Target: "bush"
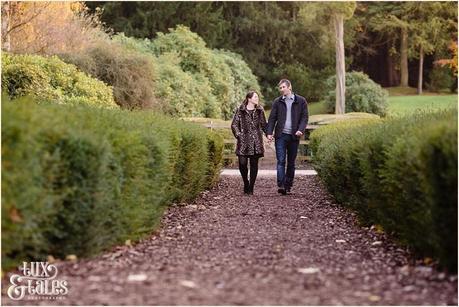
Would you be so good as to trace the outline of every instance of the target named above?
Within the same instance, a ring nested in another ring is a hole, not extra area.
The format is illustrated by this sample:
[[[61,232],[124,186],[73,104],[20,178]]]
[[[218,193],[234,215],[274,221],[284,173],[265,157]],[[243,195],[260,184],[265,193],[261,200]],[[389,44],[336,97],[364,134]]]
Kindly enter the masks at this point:
[[[314,131],[311,136],[311,146],[314,153],[314,164],[320,176],[336,199],[356,210],[365,224],[380,224],[387,232],[392,234],[419,255],[439,258],[442,265],[446,266],[451,270],[457,270],[457,110],[433,113],[420,113],[407,117],[378,120],[365,120],[331,125]]]
[[[51,104],[36,105],[28,99],[22,99],[21,104],[4,100],[2,107],[2,202],[2,266],[7,269],[25,260],[44,260],[48,254],[60,257],[70,254],[87,256],[128,239],[135,240],[148,234],[157,226],[164,209],[168,204],[194,198],[199,192],[215,183],[220,170],[223,141],[219,136],[198,125],[175,120],[149,112],[100,109],[83,107],[58,106]]]
[[[166,34],[159,32],[157,37],[153,42],[154,51],[156,56],[166,53],[173,52],[177,52],[180,60],[179,64],[183,71],[191,73],[193,77],[197,76],[201,79],[208,80],[212,90],[207,94],[211,94],[216,97],[215,105],[208,106],[207,110],[203,113],[210,113],[215,112],[216,117],[220,117],[229,118],[231,112],[230,99],[233,89],[232,84],[234,83],[229,67],[224,63],[222,59],[214,55],[213,51],[206,47],[204,40],[195,33],[191,32],[187,27],[179,26],[174,30],[171,29],[170,33]]]
[[[157,56],[171,52],[175,52],[179,55],[180,61],[179,65],[184,71],[192,74],[194,78],[201,80],[205,79],[209,82],[211,89],[209,93],[215,96],[217,103],[213,106],[205,107],[207,113],[216,112],[218,118],[230,119],[233,115],[233,111],[246,95],[241,98],[238,90],[241,86],[244,88],[259,89],[256,79],[242,60],[235,58],[231,58],[234,54],[222,51],[215,51],[207,48],[203,39],[183,26],[177,26],[177,28],[172,30],[168,34],[159,33],[157,38],[153,42],[152,49]],[[234,68],[229,67],[232,65],[242,67],[241,73],[234,73]],[[250,83],[237,84],[237,80],[245,80]]]
[[[195,77],[199,76],[200,79],[208,80],[211,88],[208,94],[214,95],[218,103],[208,109],[213,111],[214,107],[216,112],[216,117],[221,117],[228,119],[232,114],[231,99],[234,94],[234,81],[229,67],[224,63],[223,59],[206,47],[204,40],[195,33],[191,32],[187,27],[179,26],[174,30],[167,34],[159,33],[157,37],[153,42],[155,53],[158,56],[165,53],[176,52],[179,56],[180,61],[179,65],[185,71],[190,73]]]
[[[226,64],[230,68],[234,83],[231,85],[234,89],[234,93],[230,100],[230,105],[233,109],[240,105],[249,91],[254,90],[258,92],[260,96],[260,100],[263,99],[260,88],[258,84],[256,76],[252,72],[248,65],[243,59],[241,55],[229,51],[223,50],[214,50],[215,54],[223,59]],[[232,117],[233,113],[228,114],[223,118],[229,118],[228,116]],[[227,109],[225,112],[229,112]]]
[[[448,90],[454,92],[450,89],[457,88],[457,82],[455,79],[451,68],[444,66],[443,67],[439,66],[434,66],[429,74],[429,81],[426,86],[428,90],[434,92],[438,92],[441,90]]]
[[[388,92],[379,85],[370,79],[366,74],[359,72],[350,72],[346,74],[346,91],[345,95],[346,99],[345,112],[363,112],[376,114],[381,116],[385,116],[387,112],[387,104]],[[326,80],[326,94],[324,98],[328,113],[335,113],[336,93],[336,76],[332,76]]]
[[[66,54],[62,54],[59,56],[69,63],[75,64],[78,68],[92,76],[112,86],[116,103],[123,108],[131,110],[136,109],[154,108],[161,109],[162,105],[156,98],[155,93],[155,84],[156,72],[154,68],[154,59],[149,56],[133,50],[126,49],[119,43],[107,40],[100,40],[90,48],[84,50],[78,53]]]
[[[57,57],[45,57],[33,55],[14,55],[6,53],[2,53],[2,90],[6,92],[12,98],[20,97],[26,95],[33,95],[37,97],[39,101],[52,101],[62,104],[82,104],[115,108],[116,105],[113,99],[112,89],[100,81],[92,78],[81,72],[73,65],[66,64]]]
[[[368,131],[369,126],[378,125],[382,122],[378,119],[357,119],[355,120],[343,121],[328,125],[312,132],[310,138],[310,147],[313,153],[313,160],[315,168],[325,183],[328,189],[335,197],[338,202],[347,202],[349,195],[360,194],[361,192],[360,185],[356,185],[356,182],[364,182],[364,175],[359,167],[355,167],[353,160],[362,148],[358,147],[365,141],[365,138],[361,137],[361,142],[353,146],[349,145],[356,143],[361,131]],[[358,207],[353,209],[358,209],[366,220],[371,219],[367,209]],[[351,207],[354,204],[350,203]]]
[[[386,160],[384,166],[382,176],[386,195],[391,195],[387,210],[390,214],[384,214],[383,225],[388,225],[407,243],[418,253],[437,256],[443,264],[452,269],[457,269],[457,200],[457,165],[457,130],[451,127],[451,122],[445,121],[433,121],[419,126],[400,137],[388,151],[388,157],[399,157]]]
[[[223,152],[224,146],[223,137],[215,131],[208,131],[207,135],[208,145],[207,143],[208,149],[208,158],[209,162],[207,170],[207,181],[206,179],[207,184],[206,188],[209,188],[215,184],[216,184],[220,177],[220,170],[222,166],[223,162]]]
[[[239,55],[228,51],[209,49],[201,37],[184,26],[179,26],[175,29],[171,29],[169,34],[158,33],[158,37],[152,41],[146,39],[142,40],[124,36],[124,34],[114,35],[114,40],[121,43],[126,48],[156,57],[155,65],[157,72],[155,81],[156,95],[169,104],[167,111],[172,115],[184,117],[209,117],[230,119],[233,115],[233,111],[242,101],[249,90],[253,89],[259,91],[259,86],[256,78],[248,66]]]
[[[85,48],[90,45],[96,40],[107,35],[106,30],[100,21],[101,10],[91,14],[83,2],[68,2],[64,1],[46,2],[36,2],[32,5],[28,2],[14,2],[14,6],[7,10],[3,10],[3,17],[15,22],[12,29],[6,35],[6,31],[2,31],[2,40],[4,48],[11,52],[16,53],[47,55],[52,55],[63,52],[73,53]],[[6,46],[8,41],[8,49]]]
[[[272,84],[275,89],[274,93],[276,97],[280,95],[276,86],[278,81],[285,77],[292,82],[293,91],[308,98],[308,102],[317,101],[321,100],[326,93],[326,78],[335,71],[328,67],[322,70],[313,69],[301,63],[295,63],[293,64],[283,64],[272,73],[277,76],[276,82]]]
[[[217,102],[216,96],[211,93],[212,89],[210,81],[207,77],[184,70],[181,66],[181,59],[180,54],[176,51],[165,52],[157,55],[156,48],[152,41],[146,39],[142,40],[124,36],[123,34],[114,35],[114,40],[119,42],[126,48],[136,51],[141,52],[146,55],[153,58],[157,72],[155,79],[156,95],[166,103],[165,112],[171,115],[181,117],[199,117],[203,116],[216,118],[220,116],[220,107]]]
[[[194,76],[187,72],[183,71],[179,65],[180,59],[176,53],[172,52],[160,55],[157,59],[156,65],[159,77],[155,80],[157,89],[157,95],[165,101],[169,103],[168,113],[175,116],[185,117],[189,116],[196,117],[206,116],[215,118],[220,116],[220,110],[215,96],[211,94],[211,88],[209,80],[200,76]]]

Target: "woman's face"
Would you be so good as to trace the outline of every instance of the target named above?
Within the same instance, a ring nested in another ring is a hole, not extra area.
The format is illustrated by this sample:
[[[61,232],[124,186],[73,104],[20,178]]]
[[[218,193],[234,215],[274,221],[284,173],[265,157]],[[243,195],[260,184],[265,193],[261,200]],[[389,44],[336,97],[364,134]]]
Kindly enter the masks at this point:
[[[254,104],[257,105],[259,102],[259,98],[257,93],[254,93],[252,97],[253,98],[249,98],[249,101]]]

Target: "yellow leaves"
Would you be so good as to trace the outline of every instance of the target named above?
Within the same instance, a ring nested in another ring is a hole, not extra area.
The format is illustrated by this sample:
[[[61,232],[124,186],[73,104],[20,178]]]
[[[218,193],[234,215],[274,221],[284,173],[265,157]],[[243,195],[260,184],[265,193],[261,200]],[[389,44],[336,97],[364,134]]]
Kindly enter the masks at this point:
[[[84,2],[70,2],[70,7],[71,11],[76,12],[80,12],[84,10],[85,8],[85,7],[83,3]]]
[[[375,232],[379,234],[383,234],[384,232],[384,230],[382,226],[378,224],[376,224],[375,227]]]
[[[429,257],[425,257],[423,260],[423,261],[425,265],[429,265],[433,263],[433,259]]]
[[[77,261],[77,256],[73,254],[68,255],[66,256],[66,260],[71,261]]]
[[[52,255],[48,255],[47,258],[47,262],[51,264],[56,262],[56,260]]]
[[[398,54],[397,48],[395,46],[391,46],[389,49],[389,54],[392,56],[394,56]]]
[[[91,24],[91,18],[81,17],[78,13],[83,12],[86,8],[83,2],[67,2],[63,1],[55,2],[10,2],[9,6],[2,6],[2,17],[5,21],[5,27],[11,31],[2,31],[2,42],[9,42],[8,50],[13,52],[50,54],[77,49],[89,43],[88,34],[95,35],[91,28],[98,30],[98,26]]]
[[[371,295],[367,298],[372,302],[377,302],[381,300],[381,297],[376,295]]]
[[[23,220],[19,212],[15,207],[11,207],[11,209],[9,211],[9,216],[12,221],[16,223],[21,223]]]
[[[458,70],[458,43],[454,41],[453,40],[450,44],[448,49],[452,52],[453,56],[451,59],[440,59],[434,62],[435,65],[444,66],[448,65],[453,71],[454,75],[457,76]]]
[[[457,41],[453,41],[450,45],[450,49],[453,53],[453,56],[451,66],[455,75],[456,76],[457,76],[458,70],[458,43]]]

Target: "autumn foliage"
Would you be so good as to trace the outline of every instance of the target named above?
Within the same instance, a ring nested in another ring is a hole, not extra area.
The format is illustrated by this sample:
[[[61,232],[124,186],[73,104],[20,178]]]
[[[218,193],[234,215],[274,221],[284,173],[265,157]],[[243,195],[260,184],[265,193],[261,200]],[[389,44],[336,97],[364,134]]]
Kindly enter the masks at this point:
[[[15,1],[7,1],[1,3],[2,19],[2,45],[4,50],[15,53],[48,54],[55,54],[63,52],[70,52],[85,49],[101,36],[105,35],[96,13],[96,15],[89,14],[85,5],[81,2],[37,2]]]
[[[452,70],[454,73],[456,77],[458,73],[458,44],[457,40],[455,43],[454,41],[450,43],[449,49],[452,53],[453,57],[450,59],[442,59],[435,61],[435,64],[441,66],[449,66]]]

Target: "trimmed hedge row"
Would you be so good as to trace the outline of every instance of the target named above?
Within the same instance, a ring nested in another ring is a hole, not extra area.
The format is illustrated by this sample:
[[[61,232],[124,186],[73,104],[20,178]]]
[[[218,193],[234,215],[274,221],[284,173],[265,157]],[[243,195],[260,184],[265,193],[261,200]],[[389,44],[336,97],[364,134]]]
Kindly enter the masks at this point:
[[[361,120],[339,123],[318,129],[311,136],[311,145],[314,155],[314,163],[319,175],[338,202],[344,203],[357,211],[365,224],[379,224],[389,233],[399,239],[401,243],[409,246],[419,256],[437,257],[442,265],[453,271],[457,271],[457,182],[457,109],[432,113],[418,113],[407,117],[382,120]]]
[[[28,259],[42,259],[50,254],[58,258],[70,254],[87,256],[127,239],[135,240],[152,231],[157,224],[165,207],[170,203],[189,200],[197,196],[199,192],[215,183],[218,177],[222,160],[223,140],[217,135],[198,125],[157,115],[150,112],[140,112],[48,104],[37,105],[29,99],[24,98],[20,101],[8,101],[4,96],[2,109],[2,268],[8,268]]]

